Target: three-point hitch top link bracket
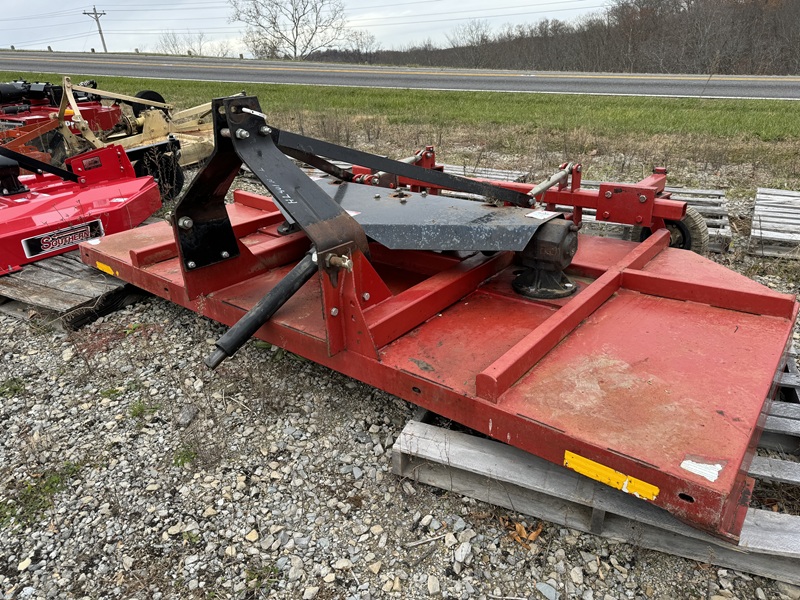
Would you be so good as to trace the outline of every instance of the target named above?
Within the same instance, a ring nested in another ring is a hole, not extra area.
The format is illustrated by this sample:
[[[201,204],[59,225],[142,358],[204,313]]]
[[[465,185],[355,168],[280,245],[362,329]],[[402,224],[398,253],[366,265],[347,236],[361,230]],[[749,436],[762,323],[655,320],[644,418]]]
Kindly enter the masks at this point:
[[[358,252],[369,258],[367,235],[361,225],[332,197],[311,180],[287,155],[320,169],[347,183],[353,180],[353,174],[338,167],[332,161],[342,161],[416,180],[425,184],[485,196],[489,201],[529,208],[536,201],[530,194],[436,171],[280,130],[269,125],[256,97],[236,96],[212,101],[215,150],[206,166],[201,170],[174,211],[173,226],[184,271],[189,272],[229,260],[240,255],[240,247],[225,206],[225,197],[242,164],[246,165],[268,190],[287,221],[302,229],[311,242],[311,251],[297,266],[227,333],[217,343],[217,349],[205,362],[213,368],[234,352],[319,270],[323,270],[336,288],[340,270],[352,270],[354,253]],[[529,236],[534,228],[529,223],[525,225]]]
[[[345,181],[352,181],[353,175],[329,161],[342,161],[396,174],[440,187],[482,195],[491,200],[527,207],[535,202],[528,194],[477,181],[432,170],[281,130],[267,124],[256,97],[241,96],[213,100],[215,150],[205,168],[199,173],[175,210],[173,222],[185,270],[193,270],[235,257],[238,253],[237,243],[225,208],[224,199],[243,162],[268,190],[288,221],[296,224],[306,233],[317,253],[320,266],[332,275],[347,262],[346,257],[355,247],[368,256],[367,239],[361,226],[286,156],[293,157]]]

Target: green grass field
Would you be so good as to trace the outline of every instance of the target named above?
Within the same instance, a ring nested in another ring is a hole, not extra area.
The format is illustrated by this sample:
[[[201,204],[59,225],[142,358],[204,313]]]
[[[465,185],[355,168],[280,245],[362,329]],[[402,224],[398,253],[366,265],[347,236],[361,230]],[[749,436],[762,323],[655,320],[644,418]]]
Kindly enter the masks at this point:
[[[598,96],[460,92],[228,83],[157,80],[117,77],[97,78],[101,89],[131,94],[144,89],[154,89],[179,107],[184,108],[205,102],[212,98],[243,91],[258,96],[264,109],[279,114],[300,111],[315,113],[335,112],[351,116],[383,116],[392,124],[474,126],[510,126],[534,129],[544,126],[554,131],[569,131],[578,127],[588,128],[599,135],[633,135],[694,134],[721,137],[741,137],[769,141],[800,138],[800,102],[653,98]],[[31,81],[58,81],[59,77],[52,74],[20,72],[0,72],[0,82],[22,77]],[[73,75],[73,83],[90,77]]]
[[[588,177],[615,177],[636,178],[656,164],[670,166],[676,184],[739,188],[795,186],[800,182],[798,151],[800,147],[800,102],[749,100],[686,99],[436,91],[199,82],[97,76],[99,88],[131,95],[143,89],[154,89],[179,108],[185,108],[240,91],[258,96],[262,107],[275,125],[349,145],[362,145],[385,154],[404,155],[427,143],[435,143],[443,161],[550,171],[561,159],[583,161]],[[0,82],[17,78],[58,83],[60,75],[21,72],[0,72]],[[73,83],[90,77],[78,74],[72,76]]]

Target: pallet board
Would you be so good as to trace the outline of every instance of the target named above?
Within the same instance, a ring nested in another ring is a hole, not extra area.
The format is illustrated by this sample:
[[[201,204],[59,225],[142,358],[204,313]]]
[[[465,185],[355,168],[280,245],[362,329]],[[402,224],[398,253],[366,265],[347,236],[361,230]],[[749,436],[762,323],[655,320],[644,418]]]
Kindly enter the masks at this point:
[[[748,247],[748,252],[753,255],[800,259],[800,192],[765,188],[758,188],[755,200],[755,204]]]
[[[689,526],[658,507],[513,447],[483,437],[430,425],[419,412],[405,427],[393,447],[393,472],[398,476],[450,491],[571,528],[694,560],[743,571],[794,584],[800,584],[800,517],[751,508],[748,512],[738,545],[725,542]],[[800,463],[788,460],[756,456],[750,470],[751,476],[764,480],[793,485],[800,485]],[[800,423],[800,405],[776,400],[769,418]],[[791,435],[796,451],[800,446],[800,428]],[[787,373],[789,381],[797,373]]]
[[[85,323],[87,318],[100,316],[120,306],[121,296],[129,296],[130,288],[125,282],[83,264],[77,250],[45,259],[25,266],[21,271],[0,277],[0,310],[17,317],[24,317],[30,314],[30,308],[50,311],[63,320],[65,324],[79,326]]]

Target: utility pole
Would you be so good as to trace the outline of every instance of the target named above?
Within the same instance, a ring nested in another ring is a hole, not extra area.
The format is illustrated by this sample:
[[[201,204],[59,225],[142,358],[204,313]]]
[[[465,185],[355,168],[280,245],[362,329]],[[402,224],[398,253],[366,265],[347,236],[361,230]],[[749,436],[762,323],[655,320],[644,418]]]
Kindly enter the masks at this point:
[[[93,12],[84,11],[83,14],[92,17],[96,21],[98,30],[100,36],[104,51],[106,53],[108,52],[102,29],[100,23],[100,17],[105,15],[107,13],[103,12],[98,13],[95,6],[93,6]]]

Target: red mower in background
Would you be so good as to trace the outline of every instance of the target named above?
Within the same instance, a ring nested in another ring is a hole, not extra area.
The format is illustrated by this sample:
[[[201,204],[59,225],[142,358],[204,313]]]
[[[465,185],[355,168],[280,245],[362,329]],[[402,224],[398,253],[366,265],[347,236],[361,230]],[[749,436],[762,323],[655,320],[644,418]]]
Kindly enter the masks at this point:
[[[123,145],[137,176],[151,175],[155,178],[165,200],[172,200],[182,188],[185,179],[179,163],[181,158],[180,143],[172,133],[163,128],[163,135],[144,137],[137,134],[144,129],[145,113],[160,113],[171,108],[156,91],[140,91],[134,97],[98,90],[95,80],[73,85],[69,77],[65,77],[61,86],[48,83],[31,83],[20,81],[0,84],[0,146],[43,162],[63,166],[67,157],[113,144]],[[131,111],[122,111],[122,104],[128,104]]]
[[[58,112],[64,90],[62,86],[45,83],[31,83],[24,81],[14,81],[7,83],[0,83],[0,120],[4,129],[25,125],[41,124],[50,121]],[[124,131],[125,126],[122,112],[119,101],[109,105],[102,105],[100,97],[89,93],[75,91],[73,93],[83,116],[92,130],[109,134],[116,131]],[[96,88],[96,82],[92,80],[80,83],[82,87]],[[71,130],[77,135],[80,131],[77,126],[68,122]]]
[[[124,149],[120,146],[109,146],[66,159],[66,169],[62,169],[0,146],[0,275],[18,271],[23,265],[72,250],[81,242],[90,241],[108,234],[123,231],[139,225],[161,207],[161,195],[156,181],[150,176],[138,177]],[[35,174],[20,176],[21,167]]]
[[[25,142],[33,146],[22,153],[31,155],[40,160],[62,164],[67,154],[63,136],[58,130],[59,125],[58,114],[64,91],[62,86],[45,83],[31,83],[24,81],[0,83],[0,138],[7,142],[17,140],[21,136],[26,136]],[[127,129],[120,103],[116,102],[110,105],[102,105],[100,97],[83,92],[73,92],[83,117],[91,130],[107,135]],[[73,134],[80,135],[81,132],[77,124],[69,120],[75,113],[69,108],[65,114],[66,119],[65,123]],[[85,81],[81,85],[89,87],[96,87],[96,81]],[[11,149],[21,150],[20,146]]]

